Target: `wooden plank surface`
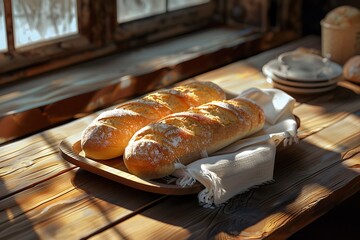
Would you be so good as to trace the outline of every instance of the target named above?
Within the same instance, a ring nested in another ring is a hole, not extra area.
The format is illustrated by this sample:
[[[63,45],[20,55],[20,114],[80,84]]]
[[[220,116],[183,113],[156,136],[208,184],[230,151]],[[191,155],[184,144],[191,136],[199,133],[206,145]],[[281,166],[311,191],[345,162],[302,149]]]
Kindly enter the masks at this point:
[[[236,196],[225,206],[218,209],[204,210],[198,206],[195,199],[190,200],[176,197],[169,198],[163,203],[119,224],[115,228],[111,228],[98,235],[95,239],[116,238],[119,232],[123,238],[134,236],[149,240],[153,237],[152,233],[156,233],[157,239],[167,239],[171,236],[178,238],[210,239],[214,238],[223,239],[259,239],[267,236],[271,239],[282,239],[286,238],[329,210],[360,189],[360,129],[359,118],[360,100],[359,96],[352,98],[340,93],[344,90],[339,88],[334,91],[323,95],[324,97],[312,103],[298,105],[296,111],[301,119],[308,112],[315,112],[318,119],[307,118],[301,123],[303,131],[308,131],[312,133],[297,144],[278,152],[276,162],[274,176],[276,183],[263,186],[249,192]],[[340,104],[344,112],[351,110],[346,114],[339,115],[331,124],[327,124],[329,114],[338,108]],[[162,229],[159,221],[166,223],[166,228]],[[147,225],[136,225],[136,222],[145,222]],[[332,103],[327,100],[330,98],[335,99]],[[317,129],[324,124],[325,128]]]
[[[78,169],[61,158],[57,146],[63,139],[84,129],[98,114],[92,115],[3,146],[0,153],[0,239],[20,239],[24,238],[57,239],[174,239],[197,238],[238,239],[255,238],[284,239],[325,213],[360,189],[360,87],[343,81],[335,90],[321,94],[307,96],[293,95],[297,100],[295,113],[301,120],[299,143],[278,151],[276,161],[274,176],[275,182],[234,197],[225,205],[216,209],[202,208],[198,204],[196,195],[180,196],[166,196],[148,193],[130,188]],[[238,62],[196,77],[198,81],[211,80],[218,84],[231,94],[237,93],[250,87],[270,88],[258,66],[251,63],[266,60],[270,52],[266,52],[264,59],[261,54],[246,61]],[[273,57],[285,50],[290,49],[288,45],[282,48],[272,50]],[[312,39],[314,46],[320,43]],[[290,46],[297,47],[299,43]]]
[[[2,213],[0,216],[0,239],[79,239],[86,236],[94,231],[135,213],[142,210],[147,204],[159,202],[166,196],[157,195],[135,190],[120,184],[116,184],[106,179],[82,170],[73,170],[66,173],[48,180],[40,183],[29,189],[22,191],[14,196],[8,197],[0,201],[0,208]]]
[[[2,147],[0,153],[0,190],[0,199],[4,198],[24,189],[29,188],[39,183],[64,172],[73,169],[75,166],[62,159],[59,154],[59,143],[70,134],[74,134],[88,125],[95,116],[89,116],[88,118],[79,120],[56,128],[33,135],[20,141],[14,142]]]

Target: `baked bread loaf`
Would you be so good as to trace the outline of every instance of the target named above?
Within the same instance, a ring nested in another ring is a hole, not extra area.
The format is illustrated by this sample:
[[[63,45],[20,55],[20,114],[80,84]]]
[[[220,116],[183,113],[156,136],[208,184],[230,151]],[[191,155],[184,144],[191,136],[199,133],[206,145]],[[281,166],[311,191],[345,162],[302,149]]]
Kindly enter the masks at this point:
[[[265,122],[265,118],[263,110],[256,104],[249,100],[242,98],[238,98],[230,100],[215,101],[196,107],[192,108],[185,112],[172,114],[154,123],[148,125],[140,130],[133,136],[125,150],[124,157],[124,162],[129,172],[141,178],[148,179],[154,179],[163,177],[172,174],[177,163],[185,165],[213,153],[230,144],[240,139],[250,135],[262,129]]]
[[[358,55],[351,57],[344,65],[343,70],[343,74],[344,78],[350,81],[360,84],[360,55]]]
[[[81,142],[82,149],[86,156],[93,159],[102,160],[114,158],[123,155],[124,150],[134,133],[149,123],[154,122],[167,115],[177,112],[186,111],[188,108],[196,106],[215,100],[222,100],[226,98],[224,91],[218,86],[211,82],[198,82],[194,81],[187,84],[174,87],[170,89],[164,89],[148,94],[141,98],[122,104],[116,108],[101,113],[82,133]]]
[[[331,25],[331,26],[342,27],[349,27],[356,26],[360,25],[360,10],[357,8],[352,6],[344,5],[336,8],[332,10],[328,13],[327,14],[324,19],[324,22]]]

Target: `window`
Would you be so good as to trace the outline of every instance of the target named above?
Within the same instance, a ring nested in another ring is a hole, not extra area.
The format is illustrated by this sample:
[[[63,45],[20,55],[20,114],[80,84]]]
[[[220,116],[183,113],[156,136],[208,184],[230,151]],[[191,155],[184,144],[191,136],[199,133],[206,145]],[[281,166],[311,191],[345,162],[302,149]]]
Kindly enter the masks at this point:
[[[197,5],[204,3],[209,2],[208,0],[188,0],[190,1],[182,0],[169,0],[168,3],[168,9],[171,10],[175,10],[180,9]]]
[[[118,23],[128,22],[129,21],[146,17],[166,12],[166,0],[144,0],[140,1],[126,0],[117,0],[117,19]]]
[[[56,0],[40,0],[36,1],[18,0],[12,0],[12,10],[14,34],[15,43],[15,48],[21,47],[27,45],[44,41],[58,38],[78,33],[77,22],[77,11],[76,0],[64,0],[60,1]]]
[[[134,42],[141,44],[147,43],[153,40],[157,40],[199,29],[213,22],[215,14],[219,12],[217,1],[211,0],[117,0],[117,20],[118,26],[116,30],[115,39],[118,42],[133,40],[122,46],[132,46]]]
[[[101,46],[93,41],[92,42],[91,32],[86,30],[91,25],[89,12],[92,6],[88,1],[81,0],[0,0],[0,85],[14,81],[68,65],[74,62],[71,58],[65,61],[65,58]],[[85,58],[77,58],[77,62]]]
[[[122,23],[151,16],[167,12],[185,8],[198,5],[209,2],[211,0],[117,0],[117,17],[118,23]]]
[[[215,0],[90,0],[0,0],[0,85],[66,66],[109,54],[132,47],[146,44],[166,38],[198,29],[212,23],[217,4]]]

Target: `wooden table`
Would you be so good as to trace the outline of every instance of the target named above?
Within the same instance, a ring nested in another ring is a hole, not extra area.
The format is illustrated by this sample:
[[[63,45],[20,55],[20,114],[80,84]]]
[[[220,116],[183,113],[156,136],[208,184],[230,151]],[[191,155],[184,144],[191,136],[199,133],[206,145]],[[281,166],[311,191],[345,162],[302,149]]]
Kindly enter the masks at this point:
[[[59,143],[66,138],[81,131],[93,120],[96,114],[47,130],[1,147],[0,156],[0,239],[190,239],[256,239],[260,238],[281,239],[288,237],[316,219],[355,193],[360,190],[360,86],[343,80],[336,89],[325,93],[313,95],[291,95],[298,101],[294,112],[301,120],[299,131],[300,142],[277,152],[274,175],[275,182],[234,197],[226,205],[212,209],[199,206],[196,195],[175,196],[155,194],[131,188],[80,169],[66,161],[59,155]],[[252,87],[267,88],[272,87],[265,79],[261,72],[261,68],[266,62],[284,52],[301,46],[319,48],[320,44],[319,38],[309,37],[301,40],[195,77],[198,81],[211,80],[218,84],[227,91],[236,92]]]

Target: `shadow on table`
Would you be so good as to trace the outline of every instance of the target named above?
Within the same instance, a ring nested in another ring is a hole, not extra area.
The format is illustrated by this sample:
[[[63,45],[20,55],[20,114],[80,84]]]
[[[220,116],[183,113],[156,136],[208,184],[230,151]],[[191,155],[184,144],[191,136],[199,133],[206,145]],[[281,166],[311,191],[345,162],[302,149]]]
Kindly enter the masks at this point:
[[[273,234],[280,238],[286,238],[321,216],[353,194],[359,189],[359,170],[351,170],[359,167],[358,159],[354,156],[345,154],[347,150],[351,150],[358,140],[356,136],[350,136],[331,148],[339,149],[340,153],[327,150],[315,141],[311,143],[307,140],[320,138],[322,134],[312,136],[324,128],[318,129],[317,124],[323,126],[325,120],[320,118],[319,122],[311,122],[311,127],[305,138],[297,144],[284,148],[279,149],[277,153],[274,174],[275,183],[268,184],[236,196],[229,200],[227,204],[213,209],[200,207],[196,195],[170,196],[162,199],[160,195],[152,194],[129,188],[120,184],[103,181],[94,185],[81,186],[77,181],[84,173],[80,170],[74,180],[75,185],[92,195],[127,209],[135,210],[137,205],[143,204],[136,216],[119,217],[115,223],[108,226],[108,228],[116,229],[120,237],[127,235],[120,230],[126,231],[126,226],[131,226],[132,231],[141,233],[148,232],[149,238],[153,237],[159,239],[164,226],[157,222],[162,222],[174,227],[173,234],[174,238],[190,235],[189,239],[211,239],[215,237],[221,238],[229,236],[238,237],[239,235],[244,237],[263,238],[269,234]],[[321,96],[313,97],[307,96],[307,100],[303,102],[297,98],[298,102],[306,104],[315,109],[321,108],[322,114],[328,113],[344,118],[348,115],[355,114],[357,110],[348,104],[360,97],[352,90],[339,86],[338,88]],[[134,227],[136,217],[146,222],[146,229],[142,226]],[[151,202],[150,198],[155,199],[149,208],[144,205]],[[326,127],[340,120],[335,118]],[[120,222],[122,228],[116,228]],[[327,142],[326,139],[317,139],[321,141]],[[132,205],[133,200],[138,203]],[[332,143],[339,142],[333,139]]]
[[[0,226],[0,239],[8,239],[13,238],[19,234],[19,225],[14,223],[11,219],[15,219],[23,224],[27,228],[32,230],[27,231],[27,238],[36,240],[40,238],[38,234],[33,229],[33,222],[26,216],[25,211],[21,208],[16,199],[14,195],[11,195],[4,198],[0,198],[0,217],[1,221]],[[0,176],[0,193],[7,193],[9,192]]]
[[[342,165],[341,154],[320,148],[304,141],[300,143],[281,150],[277,154],[274,175],[275,183],[265,185],[234,197],[223,206],[211,209],[199,206],[196,195],[172,196],[162,199],[148,208],[142,209],[139,214],[151,219],[176,226],[191,234],[190,239],[206,239],[223,236],[248,236],[262,238],[273,231],[273,226],[281,226],[277,231],[278,236],[288,237],[293,233],[320,216],[344,200],[353,191],[351,187],[346,186],[341,191],[344,195],[339,194],[335,195],[331,192],[347,185],[349,180],[358,177],[359,173]],[[85,185],[79,184],[82,177],[89,178],[89,173],[80,170],[74,180],[74,184],[89,194],[126,209],[135,210],[137,206],[156,198],[160,199],[160,195],[143,192],[103,179],[94,175],[94,185]],[[112,230],[117,229],[119,236],[124,236],[120,228],[116,228],[116,224],[121,223],[122,229],[126,229],[126,224],[135,224],[127,217],[122,219],[119,215],[119,220],[108,228],[115,226]],[[147,229],[150,238],[153,233],[155,235],[162,231],[162,224],[150,224],[152,230]],[[138,231],[145,231],[140,225]],[[184,232],[179,231],[179,235],[183,236]],[[325,198],[330,194],[334,195],[330,198]],[[353,186],[355,190],[359,186]],[[304,210],[304,206],[310,207]]]

